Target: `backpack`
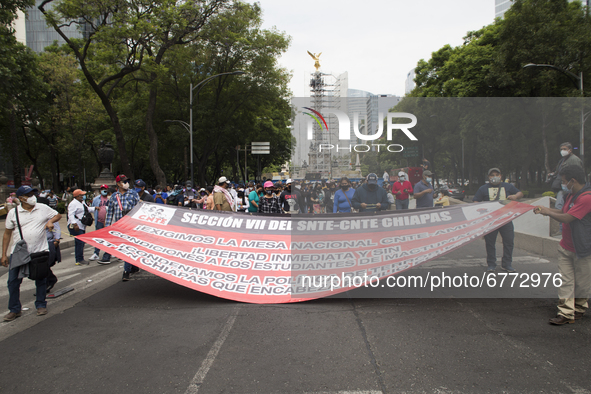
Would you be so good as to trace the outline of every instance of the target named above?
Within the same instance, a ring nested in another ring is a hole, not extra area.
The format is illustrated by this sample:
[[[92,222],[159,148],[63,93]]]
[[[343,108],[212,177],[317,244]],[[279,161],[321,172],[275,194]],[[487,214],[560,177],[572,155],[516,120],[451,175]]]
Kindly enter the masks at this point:
[[[84,210],[84,214],[81,219],[80,217],[79,219],[82,224],[86,226],[90,226],[93,224],[94,220],[93,216],[88,209],[85,204],[83,204]]]

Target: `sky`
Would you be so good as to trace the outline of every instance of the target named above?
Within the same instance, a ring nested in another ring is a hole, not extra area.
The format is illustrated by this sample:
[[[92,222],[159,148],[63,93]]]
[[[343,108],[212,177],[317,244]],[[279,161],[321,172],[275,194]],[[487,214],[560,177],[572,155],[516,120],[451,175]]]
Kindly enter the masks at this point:
[[[307,52],[320,53],[321,72],[337,75],[348,71],[348,88],[368,91],[374,94],[391,94],[403,96],[408,72],[414,68],[420,59],[428,60],[432,53],[446,44],[457,46],[463,44],[463,38],[468,31],[477,30],[494,21],[494,0],[294,0],[259,0],[263,13],[263,28],[276,28],[292,37],[290,48],[279,59],[279,65],[291,72],[292,78],[289,85],[294,97],[308,97],[310,73],[314,71],[314,61]]]

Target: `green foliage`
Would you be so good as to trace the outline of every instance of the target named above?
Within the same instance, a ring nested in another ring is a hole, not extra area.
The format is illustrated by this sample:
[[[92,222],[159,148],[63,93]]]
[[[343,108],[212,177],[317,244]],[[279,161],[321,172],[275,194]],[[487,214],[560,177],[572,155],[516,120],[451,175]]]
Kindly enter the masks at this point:
[[[591,76],[591,19],[579,2],[569,2],[565,0],[516,0],[503,19],[498,19],[492,24],[467,34],[462,45],[455,47],[447,45],[432,54],[431,59],[419,61],[415,70],[417,87],[411,92],[410,97],[576,97],[582,95],[573,80],[564,74],[548,68],[523,68],[528,63],[553,65],[578,75],[580,71]],[[544,115],[534,117],[506,118],[493,121],[476,117],[452,119],[439,113],[437,117],[430,117],[429,108],[412,108],[412,103],[401,104],[396,108],[428,114],[417,127],[421,134],[422,153],[439,173],[452,172],[457,176],[461,159],[461,141],[466,145],[466,178],[481,183],[487,168],[501,166],[506,174],[514,173],[521,178],[521,187],[529,187],[532,181],[542,182],[541,172],[550,172],[556,165],[558,144],[563,141],[578,141],[578,135],[574,133],[579,127],[580,118],[566,108],[552,108],[540,100],[540,105],[548,109]],[[500,130],[491,137],[491,129]]]
[[[542,194],[542,197],[547,197],[545,196],[554,197],[555,199],[556,195],[554,192],[551,191],[547,191]]]
[[[58,213],[63,214],[66,212],[66,206],[65,202],[58,202],[56,209],[57,209]]]

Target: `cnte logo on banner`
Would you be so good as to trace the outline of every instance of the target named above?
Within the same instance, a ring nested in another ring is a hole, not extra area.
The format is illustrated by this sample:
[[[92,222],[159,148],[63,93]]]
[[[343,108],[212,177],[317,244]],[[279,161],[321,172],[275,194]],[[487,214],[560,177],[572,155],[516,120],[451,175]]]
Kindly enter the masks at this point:
[[[408,130],[417,124],[417,117],[409,113],[396,112],[387,114],[386,127],[386,137],[388,141],[392,141],[392,131],[398,129],[402,131],[411,141],[415,141],[419,140]],[[398,144],[361,144],[351,145],[344,147],[338,145],[319,143],[319,150],[324,151],[333,149],[340,150],[344,150],[360,152],[366,152],[370,150],[372,146],[377,148],[378,153],[381,147],[385,147],[390,152],[400,152],[404,149],[402,145]],[[345,112],[334,108],[323,109],[323,114],[331,114],[335,115],[338,121],[339,129],[338,135],[340,140],[350,140],[350,127],[351,125],[349,117]],[[375,133],[370,135],[362,134],[359,130],[359,117],[358,113],[354,113],[353,126],[353,132],[358,139],[365,141],[373,141],[382,137],[384,130],[383,113],[378,113],[378,129]],[[313,119],[319,125],[321,130],[324,128],[328,132],[328,126],[324,117],[320,112],[308,107],[303,108],[311,112],[302,112],[310,117],[307,124],[307,140],[314,140]],[[405,118],[410,119],[410,123],[393,123],[394,118]]]

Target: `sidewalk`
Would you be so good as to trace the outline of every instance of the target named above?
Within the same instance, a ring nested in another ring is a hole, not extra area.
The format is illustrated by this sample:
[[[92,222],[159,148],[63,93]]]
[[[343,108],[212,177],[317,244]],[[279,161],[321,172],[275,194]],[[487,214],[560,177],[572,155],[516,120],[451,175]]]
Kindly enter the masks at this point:
[[[67,214],[62,214],[62,218],[60,219],[59,223],[61,230],[61,237],[62,239],[60,245],[61,249],[65,249],[74,246],[74,238],[69,233],[67,226]],[[3,235],[5,228],[5,218],[0,221],[0,230]],[[85,227],[87,233],[95,230],[95,223],[92,224],[94,225]]]

